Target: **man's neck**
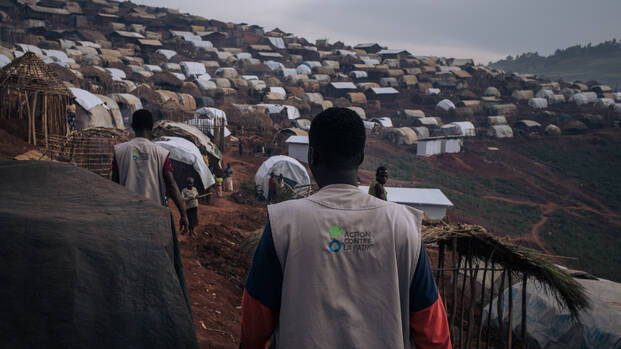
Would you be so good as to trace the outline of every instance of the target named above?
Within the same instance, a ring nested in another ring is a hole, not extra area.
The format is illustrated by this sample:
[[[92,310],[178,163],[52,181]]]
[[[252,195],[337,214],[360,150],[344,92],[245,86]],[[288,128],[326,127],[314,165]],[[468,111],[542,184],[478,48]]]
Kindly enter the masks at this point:
[[[135,131],[135,137],[138,138],[143,138],[150,139],[151,137],[151,133],[147,131]]]
[[[320,188],[330,185],[339,184],[345,184],[355,186],[357,186],[357,169],[333,170],[327,169],[325,175],[320,176],[320,180],[316,179],[318,184]]]

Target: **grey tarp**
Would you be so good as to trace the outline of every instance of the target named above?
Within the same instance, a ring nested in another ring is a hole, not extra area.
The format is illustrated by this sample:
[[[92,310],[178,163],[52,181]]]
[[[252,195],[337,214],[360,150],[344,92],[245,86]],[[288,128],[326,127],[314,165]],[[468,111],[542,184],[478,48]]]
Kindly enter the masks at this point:
[[[168,210],[110,181],[80,168],[60,163],[32,161],[0,161],[0,231],[4,237],[0,251],[0,343],[7,348],[39,347],[64,348],[196,348],[197,344],[175,232],[171,227],[171,216]]]

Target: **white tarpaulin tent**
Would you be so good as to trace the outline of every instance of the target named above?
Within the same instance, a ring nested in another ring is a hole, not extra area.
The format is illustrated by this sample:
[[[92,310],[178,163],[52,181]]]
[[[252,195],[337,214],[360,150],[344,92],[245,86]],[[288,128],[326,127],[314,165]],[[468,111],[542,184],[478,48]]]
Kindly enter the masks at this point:
[[[545,290],[544,286],[531,279],[527,284],[527,310],[528,348],[560,348],[564,349],[601,348],[618,348],[621,343],[621,291],[621,284],[609,281],[601,280],[579,279],[574,279],[585,288],[591,302],[591,308],[580,313],[580,321],[574,321],[567,309],[560,309],[555,300]],[[513,284],[512,291],[514,305],[512,319],[512,327],[514,338],[520,338],[521,326],[521,311],[515,309],[521,304],[522,283]],[[504,327],[508,326],[508,289],[505,289],[503,299],[503,309]],[[498,322],[497,309],[497,297],[492,303],[492,326],[497,326]],[[487,315],[489,307],[486,307],[482,312]],[[485,323],[488,317],[484,315]]]
[[[455,106],[453,102],[447,99],[445,99],[441,101],[436,105],[436,109],[438,109],[442,110],[446,112],[452,109],[455,109]]]
[[[299,187],[310,186],[310,178],[306,170],[299,161],[290,157],[282,155],[278,155],[269,158],[260,166],[255,176],[255,183],[262,196],[267,199],[268,193],[268,182],[272,173],[276,176],[282,175],[288,183],[295,189]]]
[[[548,103],[547,99],[543,98],[531,98],[530,100],[529,98],[528,105],[531,107],[537,109],[544,109],[548,107]]]
[[[597,102],[598,98],[597,94],[594,92],[581,92],[583,93],[578,93],[573,95],[569,100],[571,102],[576,104],[577,105],[584,105]]]
[[[171,160],[175,160],[192,166],[199,175],[203,184],[203,188],[208,188],[215,184],[215,179],[207,166],[198,148],[191,142],[183,138],[177,137],[161,137],[162,141],[156,141],[155,143],[161,146],[170,152],[169,156]]]
[[[11,63],[11,59],[8,57],[2,54],[0,54],[0,68],[1,68]]]
[[[176,55],[177,55],[177,52],[173,50],[163,49],[159,49],[155,52],[164,56],[169,60]]]
[[[204,64],[203,63],[195,62],[191,62],[185,61],[180,63],[181,66],[185,75],[188,77],[194,76],[198,76],[202,75],[206,73],[206,68]]]
[[[294,120],[300,118],[301,115],[297,107],[288,105],[272,104],[259,104],[256,106],[264,107],[268,108],[269,114],[278,114],[282,112],[282,110],[286,108],[287,112],[287,116],[289,120]]]
[[[475,136],[476,134],[475,127],[471,122],[467,121],[462,121],[460,122],[452,122],[451,124],[456,126],[456,127],[459,131],[460,135],[465,136]]]
[[[89,111],[95,107],[99,105],[104,105],[103,101],[97,97],[93,94],[85,90],[76,88],[70,88],[70,89],[74,96],[77,103],[83,108],[87,111]]]

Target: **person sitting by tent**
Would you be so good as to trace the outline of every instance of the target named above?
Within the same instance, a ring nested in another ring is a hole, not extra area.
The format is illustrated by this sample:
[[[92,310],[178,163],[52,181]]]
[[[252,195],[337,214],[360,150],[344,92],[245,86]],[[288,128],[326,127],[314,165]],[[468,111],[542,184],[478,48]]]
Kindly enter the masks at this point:
[[[387,192],[384,186],[388,179],[388,171],[385,167],[381,166],[376,169],[376,180],[372,182],[367,193],[375,197],[383,200],[387,200]]]
[[[421,238],[423,213],[417,209],[378,199],[363,192],[356,186],[356,174],[363,161],[366,135],[362,120],[354,111],[344,108],[328,108],[313,119],[309,135],[309,166],[320,189],[312,196],[268,206],[268,219],[255,253],[242,296],[241,323],[241,347],[245,349],[264,348],[273,335],[275,348],[412,348],[451,348],[449,327],[446,315]]]
[[[174,179],[173,172],[169,157],[169,151],[150,141],[153,124],[153,117],[149,111],[143,109],[135,112],[132,117],[132,127],[136,136],[131,141],[115,145],[112,169],[112,180],[141,195],[163,206],[167,206],[166,193],[174,202],[181,216],[180,225],[182,231],[188,228],[188,219],[185,204],[178,187]]]
[[[274,173],[270,173],[270,178],[268,184],[269,189],[268,194],[268,201],[272,202],[276,202],[277,196],[278,182]]]
[[[187,185],[182,191],[183,198],[185,202],[186,206],[186,212],[188,217],[189,223],[189,235],[191,239],[194,234],[194,228],[198,226],[198,198],[199,194],[198,191],[194,186],[194,177],[187,177]],[[182,235],[184,232],[182,230]]]
[[[224,170],[224,190],[228,192],[233,192],[233,180],[232,176],[233,174],[233,170],[230,165],[230,163],[228,163],[226,168]]]

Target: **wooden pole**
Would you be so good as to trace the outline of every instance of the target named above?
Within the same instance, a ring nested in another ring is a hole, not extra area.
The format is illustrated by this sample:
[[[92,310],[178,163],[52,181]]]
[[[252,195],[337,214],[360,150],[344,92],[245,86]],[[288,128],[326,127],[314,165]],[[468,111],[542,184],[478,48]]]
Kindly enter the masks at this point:
[[[28,123],[28,143],[31,144],[32,144],[32,127],[31,122],[32,124],[31,115],[31,111],[29,99],[27,93],[28,92],[24,92],[24,97],[27,109]]]
[[[468,267],[468,263],[469,257],[464,257],[464,272],[462,277],[463,281],[462,280],[460,307],[459,331],[459,348],[463,348],[463,323],[464,313],[465,293],[465,289],[467,277]]]
[[[482,285],[481,290],[480,306],[481,310],[479,325],[479,331],[477,341],[477,349],[481,348],[480,347],[483,327],[483,323],[484,315],[483,309],[485,304],[486,280],[488,264],[493,256],[494,251],[493,249],[488,257],[485,261],[484,268]],[[491,298],[490,301],[491,303]]]
[[[47,112],[48,102],[47,94],[44,95],[43,106],[43,128],[44,132],[45,144],[46,150],[48,147],[48,116]]]
[[[509,301],[508,308],[508,339],[507,348],[510,349],[512,348],[512,309],[513,305],[512,278],[512,273],[510,269],[508,272],[508,303]]]
[[[451,304],[451,310],[450,327],[451,331],[452,331],[456,315],[457,306],[457,293],[458,271],[460,267],[461,263],[461,256],[457,257],[455,253],[453,258],[454,262],[456,258],[458,258],[457,267],[453,272],[453,278]],[[456,239],[453,240],[454,246],[454,251],[456,251],[455,244],[456,246]],[[453,265],[455,267],[455,261]]]
[[[32,128],[34,144],[35,146],[37,145],[36,128],[36,118],[35,118],[37,102],[38,101],[37,96],[37,94],[39,93],[35,92],[33,94],[33,105],[31,110],[32,114]]]
[[[470,274],[471,272],[470,281],[470,302],[468,312],[469,315],[468,322],[465,348],[470,348],[472,342],[471,340],[473,324],[475,320],[474,315],[476,307],[474,307],[475,299],[476,282],[476,278],[478,274],[480,266],[478,262],[475,269],[473,272],[472,264],[472,260],[470,260]]]
[[[501,280],[499,284],[499,287],[497,299],[497,314],[498,322],[499,336],[501,347],[505,347],[504,328],[503,310],[504,308],[504,289],[506,274],[506,268],[502,273]]]
[[[490,330],[491,324],[491,320],[492,302],[494,295],[494,271],[495,265],[492,261],[491,278],[490,299],[489,301],[487,323],[486,340],[485,349],[489,348]]]
[[[525,349],[527,348],[527,303],[526,299],[527,295],[527,282],[528,278],[527,273],[523,273],[522,294],[522,320],[521,324],[522,348]]]

